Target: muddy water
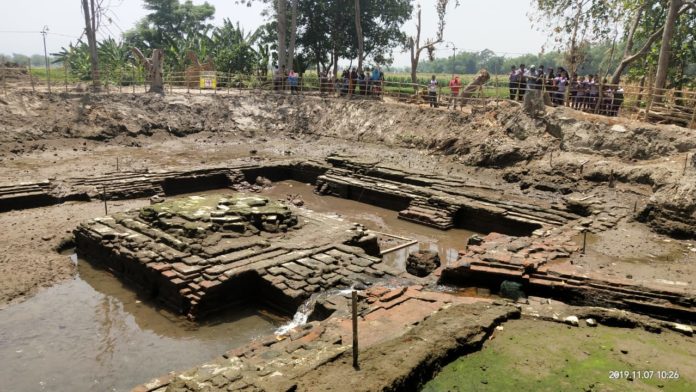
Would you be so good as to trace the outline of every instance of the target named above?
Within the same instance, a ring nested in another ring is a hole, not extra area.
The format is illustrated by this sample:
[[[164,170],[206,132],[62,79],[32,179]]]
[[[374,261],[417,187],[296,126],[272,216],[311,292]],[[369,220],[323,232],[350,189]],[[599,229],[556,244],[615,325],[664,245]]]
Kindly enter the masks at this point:
[[[139,383],[174,370],[182,370],[211,359],[230,349],[246,344],[255,337],[270,334],[283,322],[248,308],[198,325],[182,319],[149,303],[141,302],[133,290],[124,286],[108,272],[95,269],[87,262],[80,262],[78,278],[42,291],[33,298],[0,312],[0,391],[126,391]]]
[[[422,249],[437,251],[443,264],[457,260],[458,251],[465,248],[468,238],[475,233],[467,230],[455,229],[444,231],[398,219],[398,212],[332,196],[322,196],[315,194],[313,185],[292,181],[276,182],[273,187],[263,192],[266,196],[281,199],[285,199],[288,194],[300,195],[305,202],[305,207],[314,211],[336,215],[346,220],[363,224],[369,229],[412,239],[419,241],[416,245],[388,254],[384,256],[385,262],[403,270],[406,258],[411,251]]]

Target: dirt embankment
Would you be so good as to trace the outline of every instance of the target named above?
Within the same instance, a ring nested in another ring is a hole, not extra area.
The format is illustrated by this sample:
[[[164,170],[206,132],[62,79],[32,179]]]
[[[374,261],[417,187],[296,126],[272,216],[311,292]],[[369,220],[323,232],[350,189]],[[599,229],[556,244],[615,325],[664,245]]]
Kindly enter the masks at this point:
[[[327,99],[268,94],[250,95],[174,95],[166,96],[121,94],[117,95],[51,96],[39,94],[15,93],[8,96],[0,107],[0,140],[3,146],[2,152],[23,152],[22,144],[37,140],[53,138],[82,138],[96,140],[108,140],[120,136],[148,135],[159,129],[177,137],[205,131],[248,136],[281,132],[297,135],[308,134],[406,147],[425,148],[459,156],[461,161],[470,165],[502,167],[532,160],[552,150],[644,161],[694,150],[696,145],[688,130],[674,126],[658,126],[624,120],[584,114],[565,109],[548,109],[546,116],[533,118],[525,114],[518,105],[507,102],[476,109],[473,113],[438,110],[411,105],[364,100]]]
[[[54,177],[67,177],[114,171],[117,158],[121,157],[121,170],[142,170],[165,167],[178,168],[206,164],[226,165],[232,157],[248,156],[251,150],[283,157],[291,149],[295,157],[320,159],[333,151],[385,159],[389,154],[394,164],[427,170],[447,170],[494,183],[508,182],[511,188],[540,190],[563,194],[588,191],[612,178],[651,198],[641,216],[656,230],[675,235],[693,236],[691,229],[696,223],[696,172],[691,166],[684,172],[684,156],[695,153],[696,145],[689,130],[673,126],[655,126],[633,121],[584,114],[565,109],[547,109],[546,114],[538,118],[528,117],[517,104],[505,102],[463,113],[396,103],[266,94],[218,95],[135,95],[127,94],[70,96],[23,93],[9,93],[0,104],[0,183],[12,184]],[[4,296],[6,300],[53,280],[50,276],[70,276],[72,269],[66,266],[58,273],[46,272],[46,278],[35,279]],[[34,226],[51,234],[51,222],[38,221]],[[14,269],[6,259],[12,254],[6,253],[3,270],[8,275]],[[441,166],[440,158],[432,155],[448,155],[447,169]],[[44,243],[34,235],[35,239],[22,244],[32,250],[34,242]],[[16,245],[11,238],[6,243],[9,249]]]

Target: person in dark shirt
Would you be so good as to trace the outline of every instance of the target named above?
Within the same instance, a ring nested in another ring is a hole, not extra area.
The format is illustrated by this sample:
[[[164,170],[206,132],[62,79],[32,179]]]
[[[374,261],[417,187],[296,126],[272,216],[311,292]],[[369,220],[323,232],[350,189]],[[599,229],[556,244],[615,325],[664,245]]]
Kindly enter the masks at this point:
[[[527,88],[527,72],[525,64],[520,64],[518,71],[517,69],[518,79],[518,101],[522,101]]]
[[[517,74],[517,70],[515,65],[511,65],[511,71],[509,75],[509,88],[510,100],[515,100],[517,95],[517,93],[519,86],[519,75]]]
[[[356,69],[352,68],[349,75],[350,75],[349,80],[349,94],[352,95],[355,93],[355,88],[358,78],[358,74]]]

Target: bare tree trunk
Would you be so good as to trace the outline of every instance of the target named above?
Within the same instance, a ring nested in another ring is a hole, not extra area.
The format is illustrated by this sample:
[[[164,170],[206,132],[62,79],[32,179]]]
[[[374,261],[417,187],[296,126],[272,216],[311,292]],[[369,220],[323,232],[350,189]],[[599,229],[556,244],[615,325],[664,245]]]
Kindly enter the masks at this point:
[[[355,8],[355,24],[357,36],[358,50],[358,72],[362,71],[362,67],[364,47],[364,40],[362,28],[361,23],[361,19],[360,0],[354,0]]]
[[[164,54],[162,49],[154,49],[150,59],[145,58],[141,51],[137,48],[132,48],[133,55],[141,61],[148,73],[148,79],[150,83],[150,88],[149,92],[156,93],[164,95],[163,70],[163,66]]]
[[[570,69],[571,75],[577,73],[578,61],[577,36],[579,25],[580,18],[583,12],[582,3],[580,0],[578,0],[578,10],[574,22],[573,32],[571,40],[570,55]]]
[[[90,54],[91,70],[94,91],[100,91],[100,77],[98,56],[96,38],[96,11],[95,0],[82,0],[82,4],[85,21],[85,32],[87,37],[89,50]]]
[[[278,44],[278,67],[281,68],[286,65],[287,55],[286,45],[287,23],[287,0],[277,0],[276,3],[277,34]]]
[[[415,85],[417,82],[417,68],[419,60],[420,54],[424,48],[420,48],[421,22],[421,11],[420,6],[417,11],[416,22],[416,35],[415,40],[412,36],[410,39],[411,79],[411,81],[414,86],[414,92],[416,89]]]
[[[679,10],[682,4],[682,0],[670,0],[669,8],[664,27],[661,44],[655,81],[655,87],[657,95],[654,100],[658,102],[662,100],[662,95],[664,95],[664,91],[662,91],[666,85],[669,63],[672,56],[671,43],[673,37],[675,24],[679,14]]]
[[[297,16],[298,0],[292,0],[291,5],[291,22],[290,39],[288,51],[288,57],[286,63],[290,69],[294,69],[295,49],[296,42],[297,22]]]

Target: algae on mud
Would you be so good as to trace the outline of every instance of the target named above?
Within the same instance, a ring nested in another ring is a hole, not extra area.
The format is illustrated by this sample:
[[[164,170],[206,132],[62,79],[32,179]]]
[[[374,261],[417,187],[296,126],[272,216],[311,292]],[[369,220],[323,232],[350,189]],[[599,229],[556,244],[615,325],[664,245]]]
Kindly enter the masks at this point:
[[[440,373],[423,388],[423,392],[450,391],[656,391],[696,391],[696,369],[693,365],[693,359],[696,355],[696,343],[692,340],[671,332],[655,334],[640,329],[573,327],[558,323],[522,319],[505,323],[502,331],[497,331],[480,351],[460,358],[443,368]],[[662,372],[678,372],[678,377],[666,378]],[[612,371],[627,372],[614,379]]]

